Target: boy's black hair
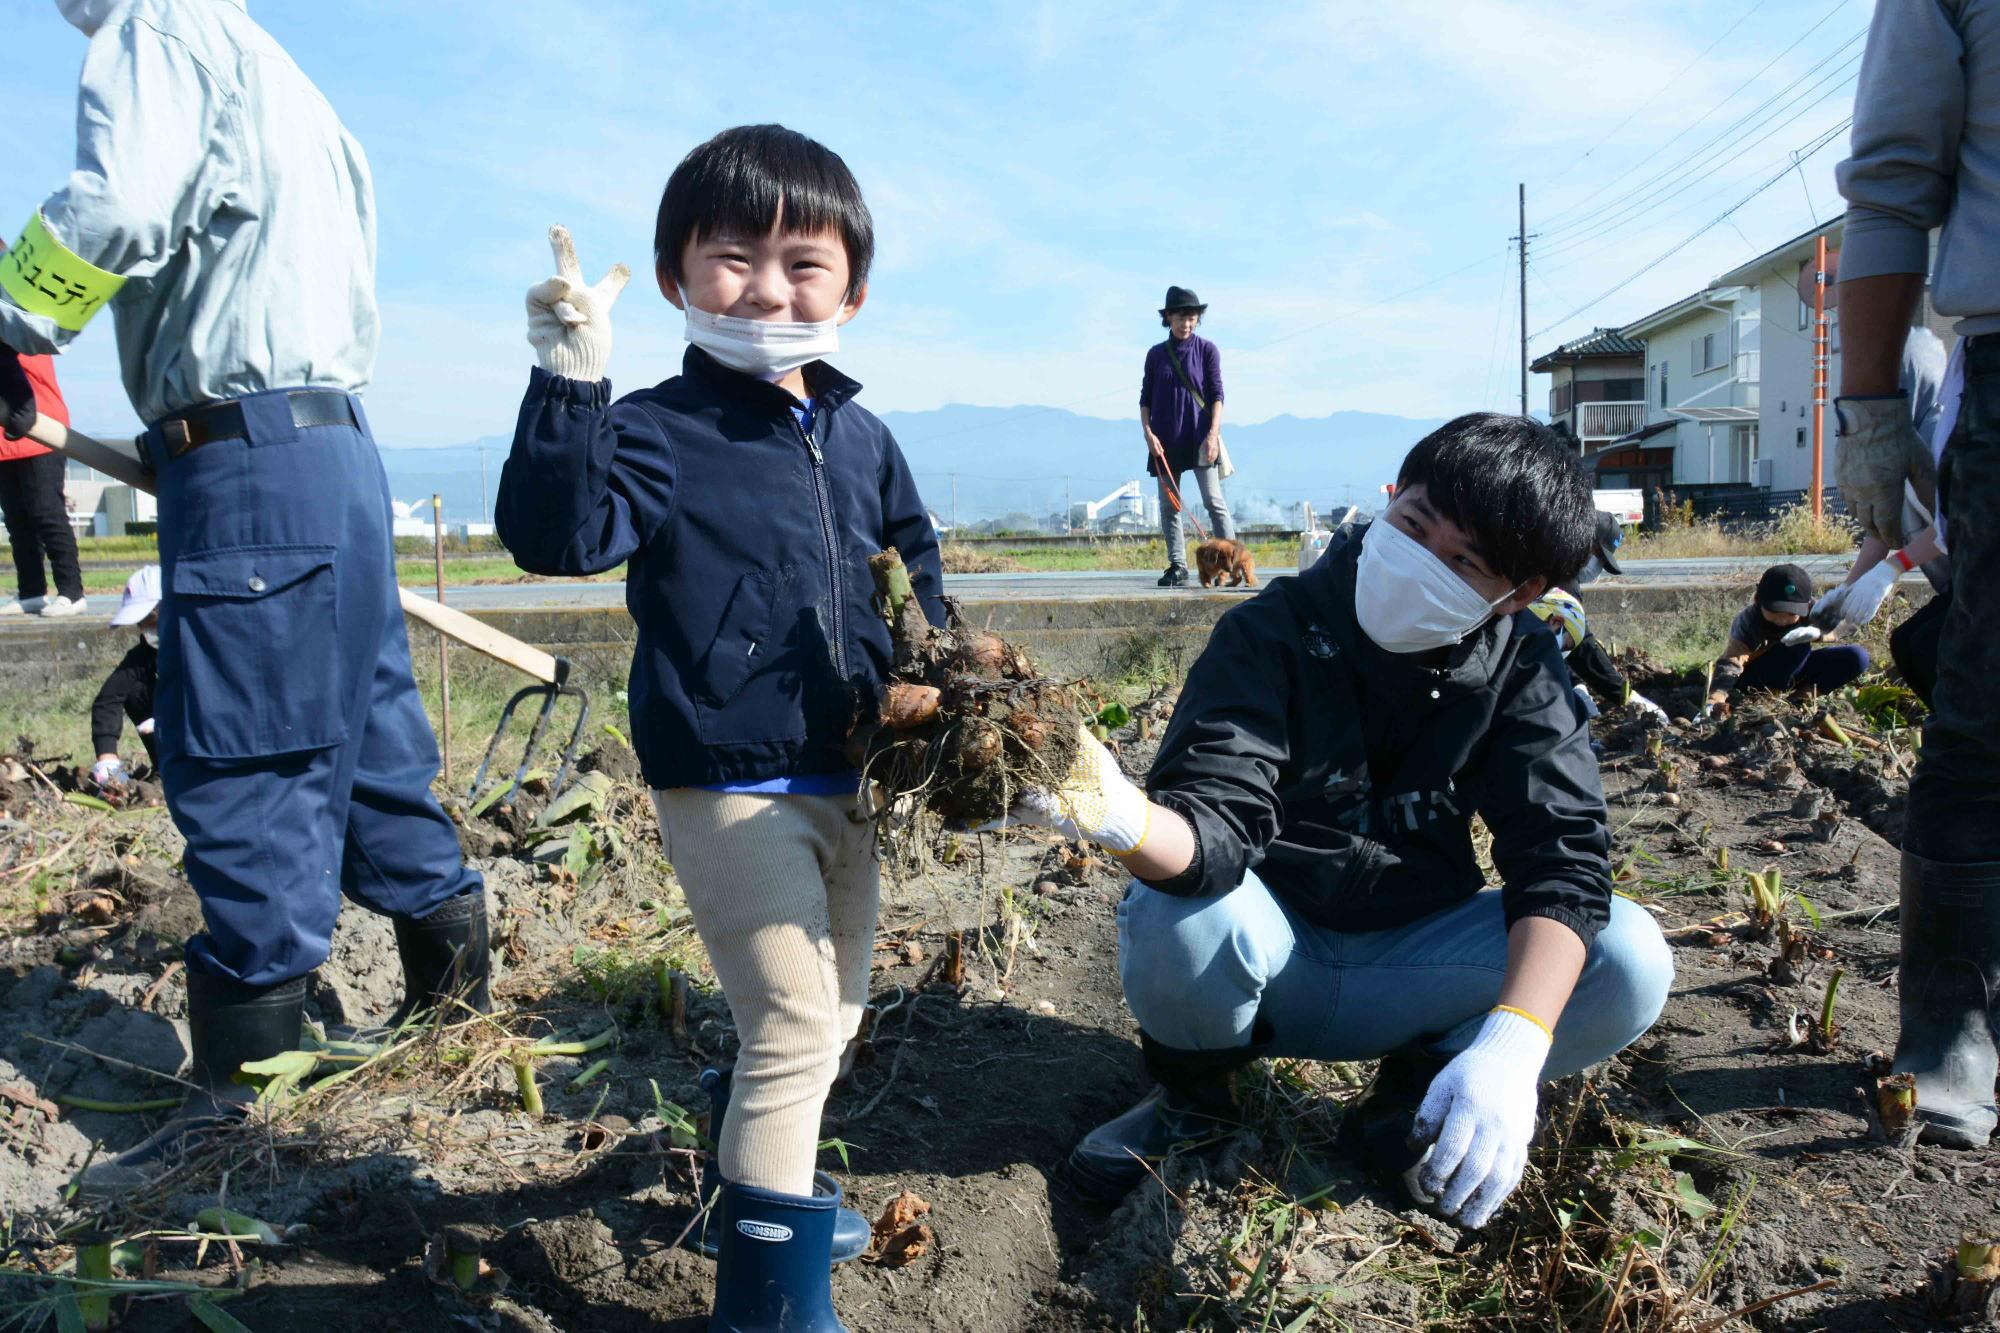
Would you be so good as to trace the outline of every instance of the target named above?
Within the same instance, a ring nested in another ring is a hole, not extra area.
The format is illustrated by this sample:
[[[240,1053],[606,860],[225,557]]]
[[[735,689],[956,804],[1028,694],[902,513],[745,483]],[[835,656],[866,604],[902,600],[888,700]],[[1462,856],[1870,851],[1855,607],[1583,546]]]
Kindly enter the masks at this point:
[[[670,175],[659,205],[654,241],[656,267],[680,283],[682,255],[690,242],[722,231],[754,237],[770,233],[782,209],[787,232],[839,231],[851,268],[846,298],[852,300],[866,282],[874,251],[872,219],[854,175],[838,155],[805,135],[774,123],[726,129],[690,152]]]
[[[1588,560],[1595,541],[1596,519],[1591,486],[1576,454],[1556,431],[1529,418],[1493,413],[1468,413],[1448,422],[1415,445],[1402,463],[1396,490],[1422,484],[1437,511],[1469,533],[1504,577],[1516,585],[1541,576],[1552,587],[1569,582]]]

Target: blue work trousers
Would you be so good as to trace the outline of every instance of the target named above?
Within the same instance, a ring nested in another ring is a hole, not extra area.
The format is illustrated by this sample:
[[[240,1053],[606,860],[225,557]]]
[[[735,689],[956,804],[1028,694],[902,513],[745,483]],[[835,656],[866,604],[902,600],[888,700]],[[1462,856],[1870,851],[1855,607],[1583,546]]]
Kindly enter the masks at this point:
[[[1306,922],[1250,873],[1236,890],[1214,898],[1179,898],[1134,882],[1117,910],[1121,977],[1128,1004],[1143,1030],[1169,1048],[1220,1051],[1250,1045],[1254,1020],[1269,1027],[1272,1057],[1346,1061],[1370,1059],[1413,1047],[1448,1056],[1467,1048],[1498,999],[1507,964],[1508,940],[1501,892],[1490,889],[1400,927],[1361,934],[1335,931]],[[1675,970],[1670,948],[1648,913],[1629,900],[1613,897],[1610,922],[1593,940],[1576,987],[1556,1026],[1544,1076],[1551,1079],[1586,1068],[1632,1043],[1655,1022],[1667,998]]]
[[[170,812],[186,840],[185,869],[201,901],[207,930],[187,943],[189,967],[259,987],[304,975],[326,959],[342,894],[386,916],[423,917],[456,895],[481,889],[480,877],[463,866],[455,830],[429,789],[440,759],[414,680],[395,576],[387,479],[357,402],[358,425],[295,426],[283,391],[240,399],[249,437],[213,441],[173,457],[157,427],[144,440],[158,475],[163,594],[155,717],[161,775]]]
[[[1830,693],[1852,683],[1866,673],[1872,662],[1866,647],[1844,643],[1816,648],[1809,644],[1784,645],[1780,643],[1749,661],[1741,673],[1739,688],[1778,691],[1809,687],[1823,694]]]

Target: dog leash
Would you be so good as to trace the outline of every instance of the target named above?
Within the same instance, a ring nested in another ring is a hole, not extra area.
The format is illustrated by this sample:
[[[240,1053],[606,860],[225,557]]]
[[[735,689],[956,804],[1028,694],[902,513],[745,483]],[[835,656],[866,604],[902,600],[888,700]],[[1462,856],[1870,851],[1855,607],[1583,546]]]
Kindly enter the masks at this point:
[[[1193,526],[1198,542],[1206,542],[1209,538],[1198,518],[1185,507],[1173,475],[1162,448],[1155,440],[1149,440],[1149,446],[1159,471],[1159,478],[1176,515],[1185,513]]]

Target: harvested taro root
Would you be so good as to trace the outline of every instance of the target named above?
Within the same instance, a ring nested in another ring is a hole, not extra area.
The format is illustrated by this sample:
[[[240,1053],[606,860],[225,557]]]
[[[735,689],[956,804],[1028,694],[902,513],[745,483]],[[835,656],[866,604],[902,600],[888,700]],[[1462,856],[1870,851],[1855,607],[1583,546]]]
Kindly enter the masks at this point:
[[[1073,762],[1087,708],[1085,692],[1074,684],[1040,677],[1026,654],[997,636],[958,625],[943,630],[928,622],[898,552],[893,547],[869,559],[881,611],[890,628],[894,654],[890,679],[882,691],[874,714],[859,716],[849,735],[848,758],[880,789],[879,820],[905,824],[921,810],[938,819],[976,825],[1003,818],[1023,787],[1058,788]]]

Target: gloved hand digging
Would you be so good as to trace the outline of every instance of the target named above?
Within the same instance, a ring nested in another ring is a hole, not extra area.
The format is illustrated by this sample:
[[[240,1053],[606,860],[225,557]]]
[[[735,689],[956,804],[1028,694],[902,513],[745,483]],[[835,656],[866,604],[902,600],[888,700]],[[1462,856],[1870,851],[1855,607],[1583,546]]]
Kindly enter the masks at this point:
[[[17,353],[10,347],[0,343],[0,433],[8,439],[16,439],[26,435],[38,415],[35,395]]]
[[[1901,394],[1837,398],[1834,403],[1838,427],[1837,479],[1851,516],[1862,529],[1896,548],[1902,541],[1903,484],[1912,467],[1927,452],[1912,423],[1909,395]]]
[[[631,276],[627,264],[615,264],[595,286],[585,285],[569,232],[559,224],[550,228],[549,236],[558,274],[532,286],[527,293],[528,338],[543,369],[570,379],[593,381],[603,378],[611,348],[610,309]]]
[[[98,759],[91,770],[92,781],[99,787],[122,787],[129,779],[129,772],[118,757]]]
[[[1416,1169],[1416,1185],[1444,1216],[1474,1229],[1488,1222],[1522,1179],[1535,1126],[1539,1078],[1553,1040],[1541,1023],[1514,1009],[1497,1008],[1489,1014],[1473,1042],[1438,1074],[1418,1111],[1411,1133],[1411,1148],[1430,1147]]]
[[[1851,583],[1836,588],[1823,595],[1814,605],[1812,618],[1815,623],[1821,623],[1825,615],[1856,624],[1866,624],[1873,620],[1892,591],[1901,572],[1896,553],[1892,553]]]
[[[979,833],[1013,825],[1030,825],[1051,828],[1067,838],[1093,841],[1114,855],[1125,856],[1139,849],[1149,830],[1151,804],[1143,791],[1123,775],[1114,756],[1088,732],[1080,727],[1077,754],[1059,789],[1051,792],[1028,787],[1019,793],[1006,819],[976,829]]]

